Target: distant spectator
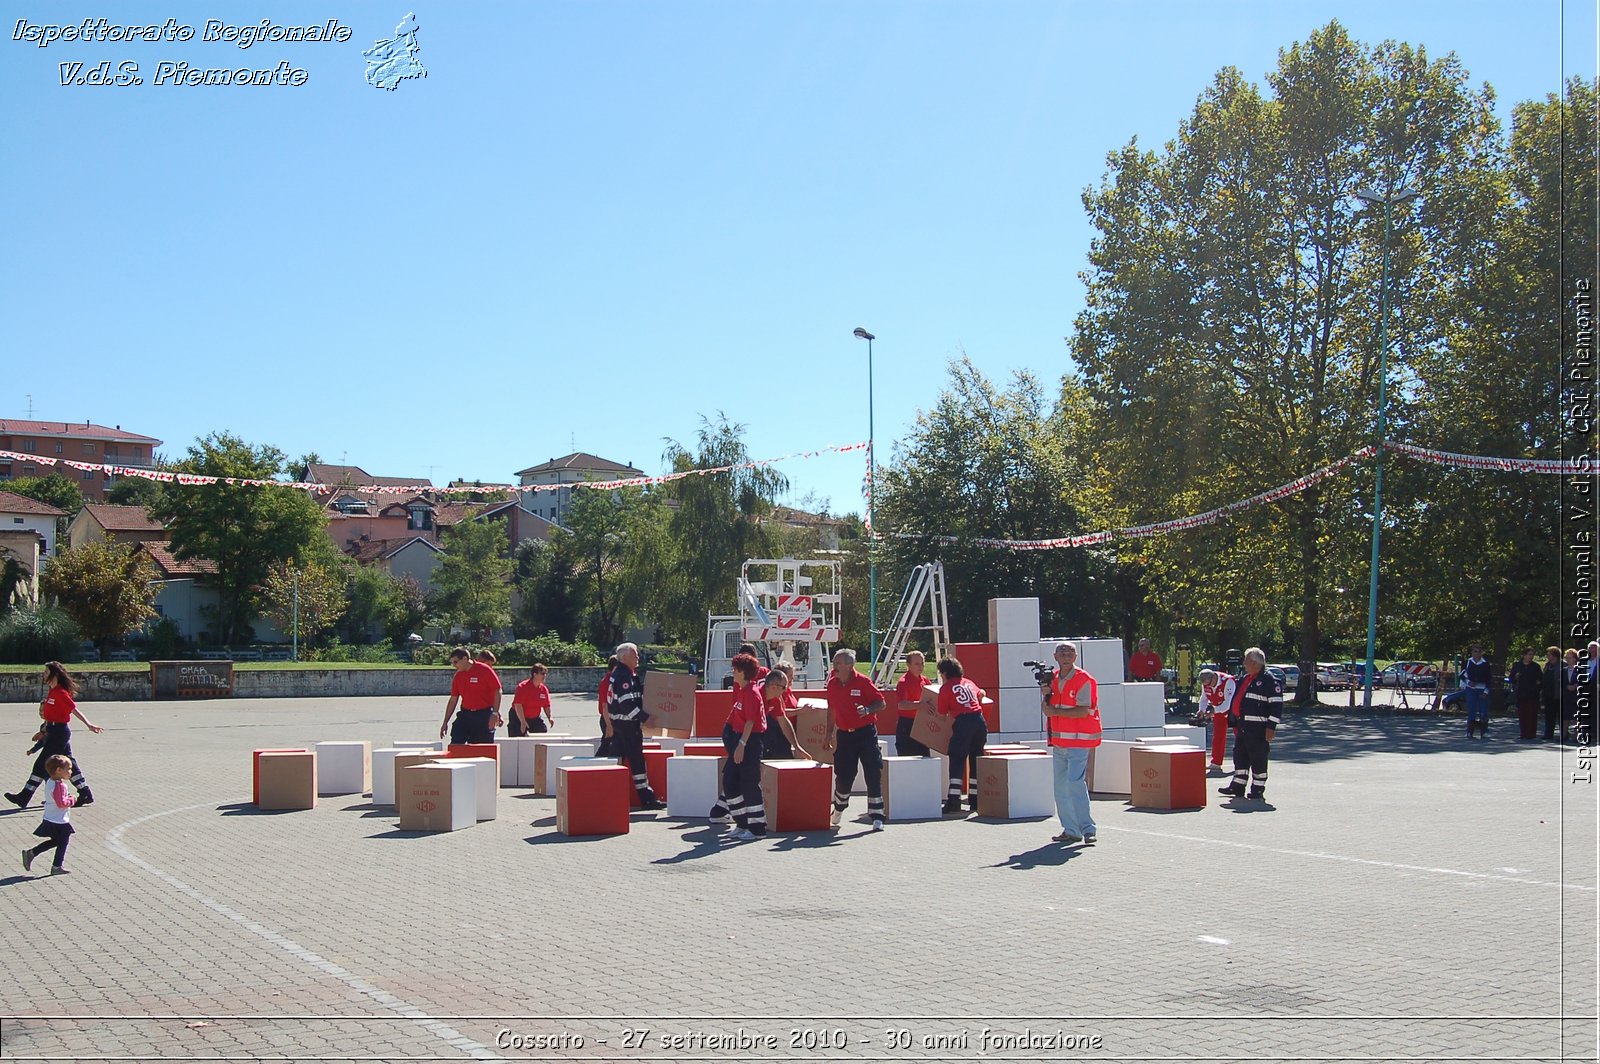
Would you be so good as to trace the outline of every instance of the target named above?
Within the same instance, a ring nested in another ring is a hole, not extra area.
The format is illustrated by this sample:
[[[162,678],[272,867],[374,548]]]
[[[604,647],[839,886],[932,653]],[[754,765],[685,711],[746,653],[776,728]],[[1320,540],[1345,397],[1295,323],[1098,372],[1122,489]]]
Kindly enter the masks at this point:
[[[1537,737],[1537,720],[1543,685],[1543,673],[1540,665],[1534,660],[1535,648],[1529,647],[1524,650],[1521,660],[1512,665],[1509,676],[1513,694],[1516,702],[1519,725],[1519,741],[1534,741]]]
[[[1544,741],[1554,741],[1561,719],[1562,690],[1564,683],[1563,655],[1560,647],[1551,646],[1546,649],[1547,658],[1543,668],[1543,689],[1541,693],[1544,712]],[[1561,729],[1564,738],[1564,725]]]
[[[1138,682],[1152,682],[1161,680],[1162,658],[1151,649],[1149,638],[1142,638],[1138,641],[1137,650],[1131,655],[1129,667],[1130,680]]]
[[[1572,647],[1564,651],[1562,674],[1562,727],[1563,741],[1566,741],[1578,713],[1579,696],[1581,688],[1585,680],[1585,672],[1581,665],[1579,652]]]
[[[1464,692],[1467,712],[1467,738],[1474,738],[1479,731],[1486,741],[1487,734],[1489,707],[1489,690],[1493,677],[1493,668],[1483,656],[1481,646],[1473,644],[1470,648],[1470,655],[1461,672],[1462,688]]]

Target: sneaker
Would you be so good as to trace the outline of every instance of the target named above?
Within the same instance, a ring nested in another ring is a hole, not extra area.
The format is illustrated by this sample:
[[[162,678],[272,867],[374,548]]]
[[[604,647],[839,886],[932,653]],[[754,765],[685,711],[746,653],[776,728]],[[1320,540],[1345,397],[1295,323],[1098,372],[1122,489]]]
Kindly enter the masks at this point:
[[[1218,789],[1218,793],[1225,796],[1237,798],[1241,798],[1245,796],[1245,791],[1241,788],[1231,784]]]
[[[35,856],[31,848],[24,848],[22,852],[22,866],[26,872],[31,870],[31,865]]]
[[[1083,841],[1082,837],[1072,833],[1063,831],[1063,832],[1053,837],[1052,841],[1070,845],[1079,843]]]
[[[1082,842],[1086,845],[1094,845],[1097,841],[1097,834],[1088,834],[1083,837]]]
[[[871,825],[871,830],[875,832],[882,832],[885,828],[885,820],[882,818],[873,818]]]
[[[25,808],[31,796],[25,796],[19,793],[6,792],[3,796],[6,800],[10,802],[19,808]]]
[[[728,836],[728,840],[741,842],[754,840],[758,837],[747,828],[742,828]]]
[[[843,813],[842,809],[835,808],[832,812],[830,818],[830,827],[838,829],[841,825]]]
[[[724,814],[719,816],[711,816],[709,819],[711,824],[723,826],[733,826],[733,817],[729,814]]]
[[[79,793],[74,803],[75,807],[81,808],[94,803],[94,798],[91,792],[86,790]]]
[[[60,866],[55,866],[51,868],[49,875],[53,876],[70,874],[70,870]]]
[[[651,799],[641,801],[641,809],[648,811],[659,810],[665,808],[664,803],[657,798],[652,797]],[[80,801],[80,805],[89,803]]]

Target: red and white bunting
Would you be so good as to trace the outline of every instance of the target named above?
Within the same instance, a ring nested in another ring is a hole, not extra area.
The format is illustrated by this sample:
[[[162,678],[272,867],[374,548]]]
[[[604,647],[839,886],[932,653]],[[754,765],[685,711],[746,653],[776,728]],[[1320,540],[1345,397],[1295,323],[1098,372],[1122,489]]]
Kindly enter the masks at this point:
[[[1521,458],[1508,458],[1462,454],[1430,449],[1402,443],[1387,443],[1386,449],[1426,462],[1449,467],[1524,473],[1582,476],[1600,472],[1600,465],[1590,455],[1582,455],[1564,461]]]

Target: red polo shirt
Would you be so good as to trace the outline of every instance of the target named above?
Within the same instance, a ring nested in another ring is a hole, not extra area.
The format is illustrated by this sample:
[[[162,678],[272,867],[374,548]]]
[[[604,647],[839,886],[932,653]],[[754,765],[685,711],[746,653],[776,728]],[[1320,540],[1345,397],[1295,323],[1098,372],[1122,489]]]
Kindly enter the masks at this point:
[[[48,723],[64,724],[70,722],[76,703],[70,692],[61,687],[53,687],[46,696],[41,707],[41,717]]]
[[[897,683],[895,691],[898,702],[917,702],[922,698],[923,689],[928,683],[927,678],[920,674],[914,674],[908,671]],[[906,718],[914,718],[918,712],[915,708],[909,710],[897,706],[900,716]]]
[[[742,733],[747,723],[752,725],[752,734],[766,731],[766,718],[761,694],[759,688],[752,686],[746,686],[735,690],[729,716],[727,722],[735,733]]]
[[[835,727],[839,730],[852,731],[876,722],[875,711],[868,711],[867,707],[884,701],[884,696],[866,676],[855,671],[847,684],[841,684],[836,675],[830,675],[826,688],[826,701],[834,717]]]
[[[485,663],[475,661],[465,670],[456,672],[452,681],[451,694],[460,697],[462,710],[477,711],[492,708],[501,692],[501,683],[495,670]]]
[[[941,715],[961,715],[981,712],[981,700],[984,692],[970,680],[964,677],[953,683],[947,683],[939,693],[936,708]]]
[[[547,684],[537,683],[530,679],[518,683],[514,692],[513,705],[522,707],[526,717],[539,716],[552,705]]]
[[[1152,681],[1159,678],[1162,666],[1161,658],[1154,651],[1142,652],[1136,652],[1131,656],[1129,670],[1130,676],[1136,681]]]

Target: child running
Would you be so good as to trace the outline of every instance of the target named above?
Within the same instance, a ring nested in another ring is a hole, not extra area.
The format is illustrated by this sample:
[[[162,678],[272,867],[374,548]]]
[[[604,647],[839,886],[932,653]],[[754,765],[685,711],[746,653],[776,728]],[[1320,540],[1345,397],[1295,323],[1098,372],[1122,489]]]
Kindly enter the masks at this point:
[[[75,716],[93,733],[99,734],[104,730],[88,721],[79,710],[74,698],[78,685],[58,660],[45,663],[43,681],[50,687],[40,706],[40,715],[45,723],[32,739],[43,744],[28,781],[17,793],[4,793],[4,798],[20,808],[26,807],[49,775],[48,765],[50,758],[59,755],[66,757],[71,767],[70,779],[77,792],[76,804],[84,807],[95,800],[72,751],[70,721]]]
[[[761,693],[755,684],[759,662],[752,654],[740,653],[730,663],[734,681],[733,704],[721,735],[728,755],[723,766],[722,797],[713,807],[708,817],[715,823],[736,824],[738,829],[729,837],[735,841],[749,841],[765,836],[767,828],[760,782],[760,766],[766,722]]]
[[[34,847],[22,849],[22,864],[25,871],[29,871],[35,859],[50,849],[56,850],[49,875],[61,875],[69,873],[64,866],[64,858],[70,837],[75,831],[69,820],[69,812],[75,802],[67,787],[68,778],[74,771],[72,759],[66,755],[54,754],[47,759],[45,766],[50,782],[45,791],[43,820],[32,834],[47,840]]]

